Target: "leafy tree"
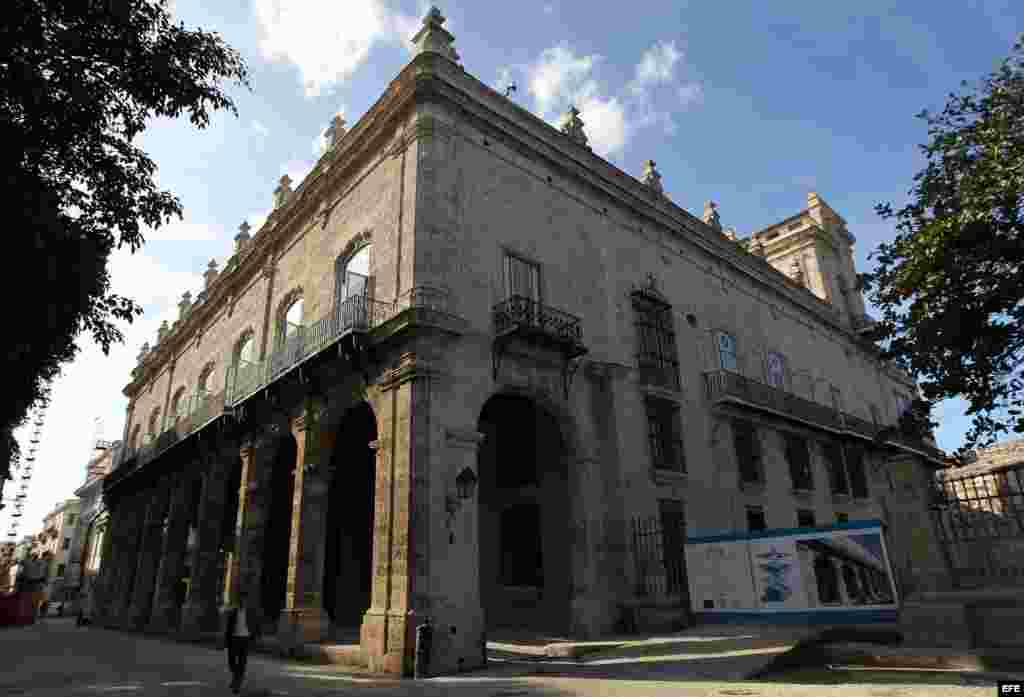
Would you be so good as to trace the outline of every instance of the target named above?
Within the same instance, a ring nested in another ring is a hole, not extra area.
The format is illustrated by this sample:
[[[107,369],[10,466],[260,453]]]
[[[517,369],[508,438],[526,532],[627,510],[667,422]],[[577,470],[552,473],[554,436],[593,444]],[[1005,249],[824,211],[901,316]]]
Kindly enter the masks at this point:
[[[896,212],[888,203],[875,207],[881,218],[896,220],[897,236],[893,242],[882,244],[871,256],[879,258],[875,272],[861,276],[872,301],[884,313],[872,338],[879,343],[883,358],[894,360],[919,380],[924,399],[916,403],[904,426],[917,429],[928,423],[928,406],[939,400],[960,395],[967,400],[974,423],[957,455],[963,461],[971,448],[989,445],[1005,432],[1024,433],[1024,384],[1019,371],[1024,365],[1024,237],[1024,34],[998,69],[973,87],[963,82],[964,94],[950,94],[942,113],[921,112],[918,116],[928,123],[929,143],[920,147],[928,160],[909,193],[912,201]]]
[[[127,244],[133,253],[143,244],[142,225],[156,228],[183,212],[177,197],[157,189],[153,177],[156,165],[133,143],[153,116],[176,117],[187,112],[194,127],[207,127],[211,111],[226,109],[237,115],[236,107],[220,86],[226,78],[251,89],[246,66],[237,51],[227,46],[219,35],[173,25],[163,0],[8,0],[0,24],[0,181],[4,184],[7,264],[4,278],[6,325],[0,345],[5,357],[4,399],[0,403],[0,434],[4,435],[0,473],[19,452],[7,435],[24,422],[42,390],[77,353],[76,336],[87,330],[106,354],[112,343],[124,341],[115,320],[130,322],[142,312],[134,301],[110,292],[107,263],[112,250]]]

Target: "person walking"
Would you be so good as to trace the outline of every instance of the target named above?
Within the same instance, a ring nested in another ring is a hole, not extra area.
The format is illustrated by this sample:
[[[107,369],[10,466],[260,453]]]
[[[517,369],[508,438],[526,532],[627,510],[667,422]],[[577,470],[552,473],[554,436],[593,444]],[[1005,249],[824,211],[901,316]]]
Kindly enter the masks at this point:
[[[235,694],[239,693],[245,672],[250,640],[256,632],[256,626],[250,623],[252,619],[248,611],[247,591],[241,590],[239,594],[239,601],[237,606],[229,610],[226,620],[224,644],[228,652],[228,665],[233,677],[231,689]]]

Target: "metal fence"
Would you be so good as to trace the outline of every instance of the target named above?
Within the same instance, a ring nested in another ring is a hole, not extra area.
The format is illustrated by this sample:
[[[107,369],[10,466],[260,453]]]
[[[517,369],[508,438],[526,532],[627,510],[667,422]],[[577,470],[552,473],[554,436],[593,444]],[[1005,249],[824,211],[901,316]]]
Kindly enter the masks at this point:
[[[932,511],[940,540],[947,550],[956,586],[962,588],[1017,586],[1024,584],[1024,464],[1006,470],[956,476],[940,471],[935,481]]]
[[[685,560],[685,524],[682,519],[670,522],[655,516],[644,518],[637,518],[632,521],[632,548],[636,571],[637,596],[660,599],[684,599],[689,597]]]

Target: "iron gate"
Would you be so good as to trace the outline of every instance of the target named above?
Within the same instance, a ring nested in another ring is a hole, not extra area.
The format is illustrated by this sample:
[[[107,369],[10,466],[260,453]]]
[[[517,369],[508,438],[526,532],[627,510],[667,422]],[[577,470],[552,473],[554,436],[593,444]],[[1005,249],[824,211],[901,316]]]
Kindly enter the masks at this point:
[[[976,588],[1006,586],[1019,586],[1024,583],[1024,462],[1011,468],[974,474],[953,475],[940,472],[935,482],[935,498],[931,509],[941,543],[946,547],[956,588]]]

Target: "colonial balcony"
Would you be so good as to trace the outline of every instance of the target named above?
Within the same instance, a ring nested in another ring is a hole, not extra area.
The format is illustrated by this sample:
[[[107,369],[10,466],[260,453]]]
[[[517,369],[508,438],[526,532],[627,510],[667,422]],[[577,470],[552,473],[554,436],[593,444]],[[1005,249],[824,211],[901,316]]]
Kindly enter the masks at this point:
[[[728,404],[770,413],[814,428],[865,440],[874,440],[883,427],[853,415],[801,397],[780,388],[774,387],[731,371],[719,370],[705,373],[706,395],[713,404]],[[946,456],[931,442],[916,439],[902,434],[886,437],[885,444],[923,455],[933,460],[943,462]]]
[[[238,360],[228,368],[224,390],[218,392],[193,394],[179,401],[177,412],[165,416],[157,433],[144,435],[139,446],[133,450],[128,443],[120,451],[112,473],[106,477],[106,485],[111,486],[152,460],[261,390],[280,380],[294,368],[351,335],[373,335],[376,329],[386,335],[393,320],[420,313],[432,316],[425,322],[448,326],[452,317],[448,312],[448,294],[440,289],[417,286],[390,303],[365,296],[350,297],[319,318],[306,324],[288,326],[285,340],[279,343],[265,360],[253,362]]]
[[[588,350],[583,343],[581,322],[578,317],[523,296],[515,295],[495,306],[493,312],[495,335],[492,351],[493,369],[495,380],[499,371],[501,357],[510,339],[518,339],[528,344],[556,350],[563,357],[563,386],[567,396],[571,377],[569,366],[571,361],[586,354]]]

